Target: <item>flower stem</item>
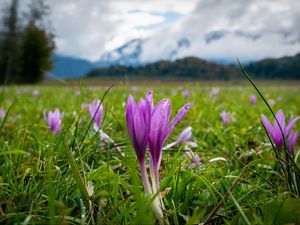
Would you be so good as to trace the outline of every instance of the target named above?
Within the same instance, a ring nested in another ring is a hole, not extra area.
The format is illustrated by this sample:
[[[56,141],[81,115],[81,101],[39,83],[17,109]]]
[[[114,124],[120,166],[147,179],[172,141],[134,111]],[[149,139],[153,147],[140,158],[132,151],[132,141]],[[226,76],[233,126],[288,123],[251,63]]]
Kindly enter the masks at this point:
[[[143,160],[139,163],[141,175],[143,184],[146,192],[149,196],[150,194],[151,196],[152,192],[150,184],[147,173],[147,170],[145,164],[145,160]]]
[[[163,211],[161,210],[165,208],[164,207],[160,193],[158,170],[153,164],[151,160],[150,161],[150,172],[152,184],[152,188],[153,194],[155,197],[153,200],[152,205],[154,212],[156,216],[159,221],[159,224],[162,225],[164,224],[163,215]]]

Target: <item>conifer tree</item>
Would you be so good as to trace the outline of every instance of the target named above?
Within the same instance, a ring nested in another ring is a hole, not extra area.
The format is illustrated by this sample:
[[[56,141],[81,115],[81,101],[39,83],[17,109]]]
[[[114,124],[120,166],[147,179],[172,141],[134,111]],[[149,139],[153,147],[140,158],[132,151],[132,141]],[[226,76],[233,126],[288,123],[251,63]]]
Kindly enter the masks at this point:
[[[50,70],[52,67],[52,54],[55,47],[54,43],[53,36],[48,30],[48,26],[46,26],[44,18],[48,15],[48,6],[44,4],[43,0],[33,0],[30,6],[30,11],[28,17],[28,23],[25,28],[22,35],[21,42],[21,58],[20,65],[21,83],[35,83],[42,80],[44,72]]]
[[[18,79],[19,69],[18,65],[19,55],[19,38],[20,30],[18,20],[18,10],[19,0],[12,0],[10,5],[6,8],[4,12],[4,16],[2,19],[0,37],[0,84],[10,83]]]

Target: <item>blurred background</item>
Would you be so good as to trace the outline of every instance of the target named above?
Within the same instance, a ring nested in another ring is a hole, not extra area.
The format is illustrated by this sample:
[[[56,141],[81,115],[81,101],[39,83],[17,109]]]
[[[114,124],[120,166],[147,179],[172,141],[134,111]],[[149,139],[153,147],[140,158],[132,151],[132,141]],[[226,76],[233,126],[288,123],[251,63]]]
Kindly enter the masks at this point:
[[[298,0],[246,0],[242,1],[232,0],[191,0],[187,1],[177,0],[75,0],[0,0],[0,84],[34,83],[49,79],[60,79],[125,80],[139,81],[143,80],[182,81],[207,80],[236,80],[244,78],[237,63],[237,58],[256,79],[300,80],[300,4]]]

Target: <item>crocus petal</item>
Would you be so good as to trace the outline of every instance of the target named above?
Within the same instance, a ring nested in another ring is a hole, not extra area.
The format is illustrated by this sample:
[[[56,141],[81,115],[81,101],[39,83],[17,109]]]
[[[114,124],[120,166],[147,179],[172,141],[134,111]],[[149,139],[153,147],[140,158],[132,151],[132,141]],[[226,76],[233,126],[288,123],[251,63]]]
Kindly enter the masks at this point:
[[[102,104],[100,100],[95,100],[90,104],[89,103],[88,108],[90,115],[90,116],[93,120],[96,130],[100,129],[102,121],[103,112],[103,108]]]
[[[146,146],[148,141],[148,137],[149,133],[150,125],[151,114],[149,102],[147,99],[141,99],[137,107],[139,108],[135,111],[134,119],[134,123],[135,137],[138,142],[138,148],[140,151],[141,155],[140,157],[144,159],[145,157],[146,150]]]
[[[198,144],[194,142],[190,141],[186,141],[185,144],[190,146],[190,147],[194,148],[198,147]]]
[[[154,107],[153,92],[151,91],[149,91],[146,96],[146,98],[147,98],[149,102],[151,107],[151,112],[154,108]]]
[[[167,150],[178,144],[175,140],[174,142],[172,142],[163,147],[162,151],[163,150]]]
[[[150,130],[149,135],[149,140],[148,142],[151,156],[153,163],[154,168],[158,170],[160,164],[162,148],[163,144],[164,144],[165,138],[164,138],[168,128],[168,124],[170,116],[170,100],[168,99],[163,99],[156,105],[152,113],[151,120]]]
[[[52,117],[53,121],[52,121],[53,123],[53,132],[57,133],[61,131],[61,117],[60,113],[58,109],[56,109],[53,114],[53,119]]]
[[[149,134],[150,121],[151,117],[150,104],[148,100],[147,99],[143,100],[142,98],[137,106],[134,99],[130,94],[126,106],[126,120],[128,133],[131,140],[138,159],[140,162],[145,160],[146,148]]]
[[[135,151],[138,159],[140,160],[143,156],[142,152],[140,150],[139,144],[136,136],[137,134],[136,127],[134,123],[135,121],[135,117],[139,116],[137,112],[137,106],[133,97],[130,95],[128,98],[128,100],[126,106],[126,120],[128,133],[133,145]]]
[[[143,123],[147,125],[145,128],[146,130],[147,128],[147,133],[148,133],[150,128],[151,112],[151,106],[149,101],[146,97],[145,100],[143,99],[140,100],[138,106],[138,108],[141,114],[143,121]]]
[[[183,143],[187,145],[193,146],[192,147],[196,145],[197,146],[198,146],[197,144],[193,142],[191,142],[187,141],[191,138],[192,132],[192,127],[188,127],[184,129],[179,136],[177,140],[169,144],[164,147],[163,146],[163,150],[166,150],[178,144]]]
[[[272,139],[274,139],[274,129],[270,122],[265,115],[262,114],[261,117],[261,121],[262,119],[263,124],[271,138]]]
[[[128,98],[126,105],[126,111],[125,113],[126,117],[126,121],[128,133],[132,141],[133,141],[134,132],[133,119],[133,118],[135,114],[136,104],[134,98],[130,95]]]
[[[179,111],[177,115],[175,117],[168,128],[166,135],[165,134],[165,139],[167,138],[177,123],[178,123],[182,120],[189,109],[191,105],[191,104],[187,103],[189,104],[184,105]]]
[[[176,141],[178,143],[180,143],[185,142],[191,138],[192,134],[192,127],[188,127],[184,129],[181,133]]]
[[[274,118],[274,127],[277,134],[279,136],[280,133],[282,137],[281,131],[282,129],[282,132],[284,132],[285,124],[285,117],[283,111],[281,109],[275,114],[277,115],[275,115],[279,123],[279,125],[278,124],[276,120]],[[281,129],[279,128],[281,127]],[[280,125],[280,127],[279,126]]]
[[[285,136],[286,134],[287,136],[294,125],[300,118],[300,116],[290,119],[289,124],[288,122],[287,128],[286,126],[284,133],[285,131]]]
[[[291,131],[288,137],[287,142],[287,149],[289,154],[292,155],[293,153],[294,147],[296,146],[296,142],[298,137],[298,132],[295,132],[295,133]]]

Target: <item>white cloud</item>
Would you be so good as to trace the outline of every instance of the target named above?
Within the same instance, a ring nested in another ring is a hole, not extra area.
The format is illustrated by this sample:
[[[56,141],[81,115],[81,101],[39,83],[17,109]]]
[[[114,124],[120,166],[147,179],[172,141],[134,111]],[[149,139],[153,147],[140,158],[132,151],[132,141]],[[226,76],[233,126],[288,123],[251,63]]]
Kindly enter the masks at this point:
[[[116,28],[113,21],[110,20],[110,13],[112,10],[108,4],[103,1],[91,0],[87,1],[79,0],[73,0],[72,2],[60,1],[56,1],[56,3],[51,5],[52,10],[51,17],[56,36],[57,52],[63,54],[90,59],[90,60],[97,59],[104,50],[104,45],[110,38],[110,34],[114,32]]]
[[[187,0],[189,1],[181,0],[115,0],[111,1],[113,8],[114,8],[121,11],[139,10],[143,11],[154,12],[158,12],[162,13],[170,11],[174,11],[183,14],[187,14],[191,12],[192,11],[199,0]]]
[[[274,1],[252,0],[243,1],[227,0],[213,0],[207,1],[201,0],[192,12],[173,26],[163,31],[157,32],[146,42],[142,57],[144,61],[152,61],[163,58],[168,58],[174,49],[178,40],[182,38],[188,38],[191,42],[190,48],[181,48],[177,54],[178,57],[191,56],[197,56],[212,59],[229,59],[235,61],[237,57],[243,60],[257,60],[266,57],[279,57],[285,55],[292,55],[300,52],[300,31],[298,27],[300,23],[300,6],[296,0],[278,0]],[[207,41],[210,34],[212,41]],[[214,34],[219,36],[213,36]]]
[[[300,6],[297,0],[245,0],[241,1],[235,0],[120,0],[46,0],[51,8],[51,18],[56,37],[57,53],[93,60],[97,60],[105,51],[110,51],[135,38],[143,38],[147,40],[143,46],[142,61],[152,61],[169,57],[177,46],[178,40],[185,38],[189,39],[191,43],[190,47],[181,48],[177,53],[178,58],[193,55],[206,58],[219,58],[234,59],[239,58],[247,60],[286,55],[290,55],[300,52],[300,32],[299,28],[300,20]],[[176,12],[182,17],[178,20],[167,22],[165,14],[169,12]],[[10,0],[0,0],[1,9]],[[27,2],[30,0],[22,0],[21,3]]]
[[[144,1],[140,0],[119,0],[109,1],[89,0],[61,1],[55,0],[56,3],[51,4],[52,8],[52,23],[56,32],[57,51],[62,54],[73,55],[78,57],[85,58],[92,60],[97,60],[105,51],[110,51],[131,40],[137,38],[145,38],[149,36],[159,29],[160,25],[164,25],[165,20],[164,16],[153,13],[156,12],[162,13],[164,12],[173,11],[184,14],[192,11],[196,3],[196,0],[192,0],[188,3],[184,3],[180,0],[169,0],[165,1],[155,0],[148,0]],[[49,0],[48,2],[54,2]]]

